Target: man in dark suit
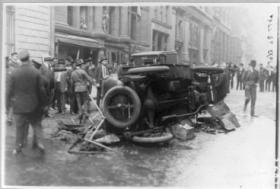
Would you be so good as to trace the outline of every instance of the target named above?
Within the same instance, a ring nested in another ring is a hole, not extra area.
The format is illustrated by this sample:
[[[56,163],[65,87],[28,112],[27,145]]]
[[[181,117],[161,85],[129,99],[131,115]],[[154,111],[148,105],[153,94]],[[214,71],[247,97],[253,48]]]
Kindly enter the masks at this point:
[[[43,137],[41,122],[42,120],[42,112],[48,101],[45,88],[43,80],[39,72],[32,64],[30,60],[30,56],[28,50],[24,50],[19,53],[19,57],[22,63],[22,65],[12,73],[10,79],[7,84],[6,96],[7,100],[7,108],[9,108],[12,104],[14,113],[16,128],[16,146],[13,152],[14,155],[21,153],[22,149],[26,144],[27,140],[27,134],[29,123],[32,126],[36,137],[40,141]],[[44,147],[41,143],[36,140],[33,144],[33,148],[38,148],[42,152],[44,152]],[[13,104],[10,103],[13,98]]]
[[[239,90],[243,90],[243,84],[244,86],[243,80],[243,76],[245,71],[243,63],[240,63],[240,65],[237,72],[237,81],[236,90],[241,89]]]
[[[259,82],[260,92],[264,92],[264,86],[265,76],[266,72],[265,74],[265,69],[264,69],[262,64],[260,64],[259,75]]]
[[[55,97],[57,104],[58,112],[64,114],[65,112],[65,97],[67,89],[67,72],[64,59],[60,59],[59,58],[58,63],[54,68],[55,86]]]
[[[249,69],[246,73],[244,78],[245,88],[245,97],[244,112],[246,111],[248,103],[251,101],[251,113],[250,113],[252,117],[256,117],[255,112],[255,106],[257,94],[257,84],[259,80],[259,74],[257,70],[255,69],[256,65],[256,61],[255,60],[251,60],[250,65],[249,63],[250,67]]]
[[[92,79],[86,72],[86,71],[81,68],[83,61],[79,61],[77,64],[76,69],[72,72],[71,77],[72,84],[74,87],[75,96],[77,101],[79,113],[82,114],[84,109],[82,109],[86,106],[88,107],[89,102],[88,85],[89,82],[91,86],[93,84],[93,80]]]
[[[97,105],[100,106],[100,102],[103,94],[102,84],[104,79],[106,79],[109,75],[109,73],[107,67],[108,63],[108,59],[104,58],[102,59],[101,59],[96,69],[95,79],[97,83],[96,88],[97,86]]]

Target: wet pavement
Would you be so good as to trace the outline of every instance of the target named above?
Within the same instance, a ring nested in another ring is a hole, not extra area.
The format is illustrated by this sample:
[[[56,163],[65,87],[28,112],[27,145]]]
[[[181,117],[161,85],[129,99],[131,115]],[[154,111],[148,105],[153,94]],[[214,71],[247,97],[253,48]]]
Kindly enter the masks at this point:
[[[5,185],[23,185],[32,186],[36,185],[47,186],[206,186],[225,186],[229,185],[244,186],[251,186],[250,183],[266,179],[262,186],[266,186],[269,184],[273,162],[274,145],[275,111],[275,93],[266,93],[258,94],[256,109],[256,113],[260,115],[258,118],[251,119],[249,115],[242,113],[244,96],[244,92],[236,91],[232,91],[225,101],[236,115],[242,126],[235,131],[227,134],[222,133],[215,135],[202,132],[196,133],[196,138],[189,141],[172,141],[169,145],[146,147],[128,143],[116,146],[117,153],[113,152],[108,152],[92,155],[73,155],[66,152],[70,145],[50,137],[57,127],[53,120],[44,120],[46,153],[43,157],[29,148],[25,150],[25,156],[16,157],[12,155],[12,151],[15,139],[15,132],[13,126],[6,128],[6,151]],[[272,176],[271,184],[274,178]]]

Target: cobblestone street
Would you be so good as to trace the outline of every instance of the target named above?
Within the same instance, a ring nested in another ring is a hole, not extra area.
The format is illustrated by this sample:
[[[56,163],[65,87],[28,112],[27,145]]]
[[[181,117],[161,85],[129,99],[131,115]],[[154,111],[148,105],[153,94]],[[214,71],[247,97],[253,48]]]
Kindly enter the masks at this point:
[[[17,158],[12,155],[12,150],[14,146],[15,136],[15,131],[14,126],[7,127],[6,132],[6,164],[5,185],[12,185],[75,186],[167,186],[201,187],[205,186],[214,188],[227,186],[247,188],[267,188],[272,186],[274,179],[274,154],[275,132],[275,93],[259,93],[257,98],[256,111],[259,117],[251,119],[249,112],[245,115],[242,110],[243,108],[244,92],[234,90],[228,96],[225,101],[236,115],[241,124],[241,128],[227,134],[218,134],[214,135],[203,132],[196,133],[196,138],[190,141],[180,142],[176,141],[167,146],[159,147],[143,147],[132,144],[124,144],[114,147],[120,153],[102,153],[95,155],[88,156],[84,155],[72,155],[67,153],[68,145],[61,141],[55,140],[50,137],[56,126],[54,119],[46,119],[43,124],[45,133],[46,154],[44,158],[38,158],[36,154],[30,153],[31,149],[26,149],[26,156]]]

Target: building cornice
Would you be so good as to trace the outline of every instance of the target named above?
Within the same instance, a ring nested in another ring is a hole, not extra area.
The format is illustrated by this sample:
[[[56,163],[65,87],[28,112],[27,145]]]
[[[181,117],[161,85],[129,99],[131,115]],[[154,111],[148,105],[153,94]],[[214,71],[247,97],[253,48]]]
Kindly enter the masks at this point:
[[[91,39],[95,39],[102,40],[106,43],[113,43],[130,44],[136,44],[144,46],[149,46],[149,44],[141,42],[136,41],[129,38],[129,36],[113,36],[109,34],[102,32],[103,31],[97,32],[99,31],[93,32],[95,31],[82,30],[75,28],[72,27],[64,24],[56,23],[55,26],[55,32],[79,36],[82,37],[86,37]]]
[[[188,7],[184,7],[185,13],[187,17],[191,17],[190,18],[195,20],[209,27],[211,27],[213,21],[212,17],[209,16],[202,11],[198,8],[194,6],[190,6]]]

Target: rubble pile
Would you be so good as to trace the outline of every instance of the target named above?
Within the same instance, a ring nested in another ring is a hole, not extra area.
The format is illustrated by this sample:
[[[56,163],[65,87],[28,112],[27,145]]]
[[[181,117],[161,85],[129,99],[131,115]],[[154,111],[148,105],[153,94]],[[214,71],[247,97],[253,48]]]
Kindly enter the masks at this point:
[[[100,119],[96,112],[89,115],[85,114],[82,114],[77,117],[73,117],[61,119],[57,121],[57,131],[53,135],[54,138],[63,141],[67,144],[72,144],[68,151],[78,153],[81,152],[97,152],[104,151],[104,149],[111,149],[104,145],[111,145],[120,142],[120,138],[116,135],[108,132],[105,127],[101,127],[105,124],[104,119]],[[174,137],[180,141],[184,141],[191,140],[195,138],[195,133],[201,131],[212,134],[225,133],[232,131],[236,128],[240,127],[240,125],[234,114],[230,111],[229,107],[223,102],[216,103],[218,104],[210,106],[204,111],[195,117],[185,119],[176,124],[170,125],[168,129]],[[163,133],[154,131],[152,132],[142,133],[142,137],[148,136],[151,137],[158,137]],[[133,135],[133,132],[131,133],[128,132],[127,135]],[[130,137],[124,137],[127,138],[132,138]]]

